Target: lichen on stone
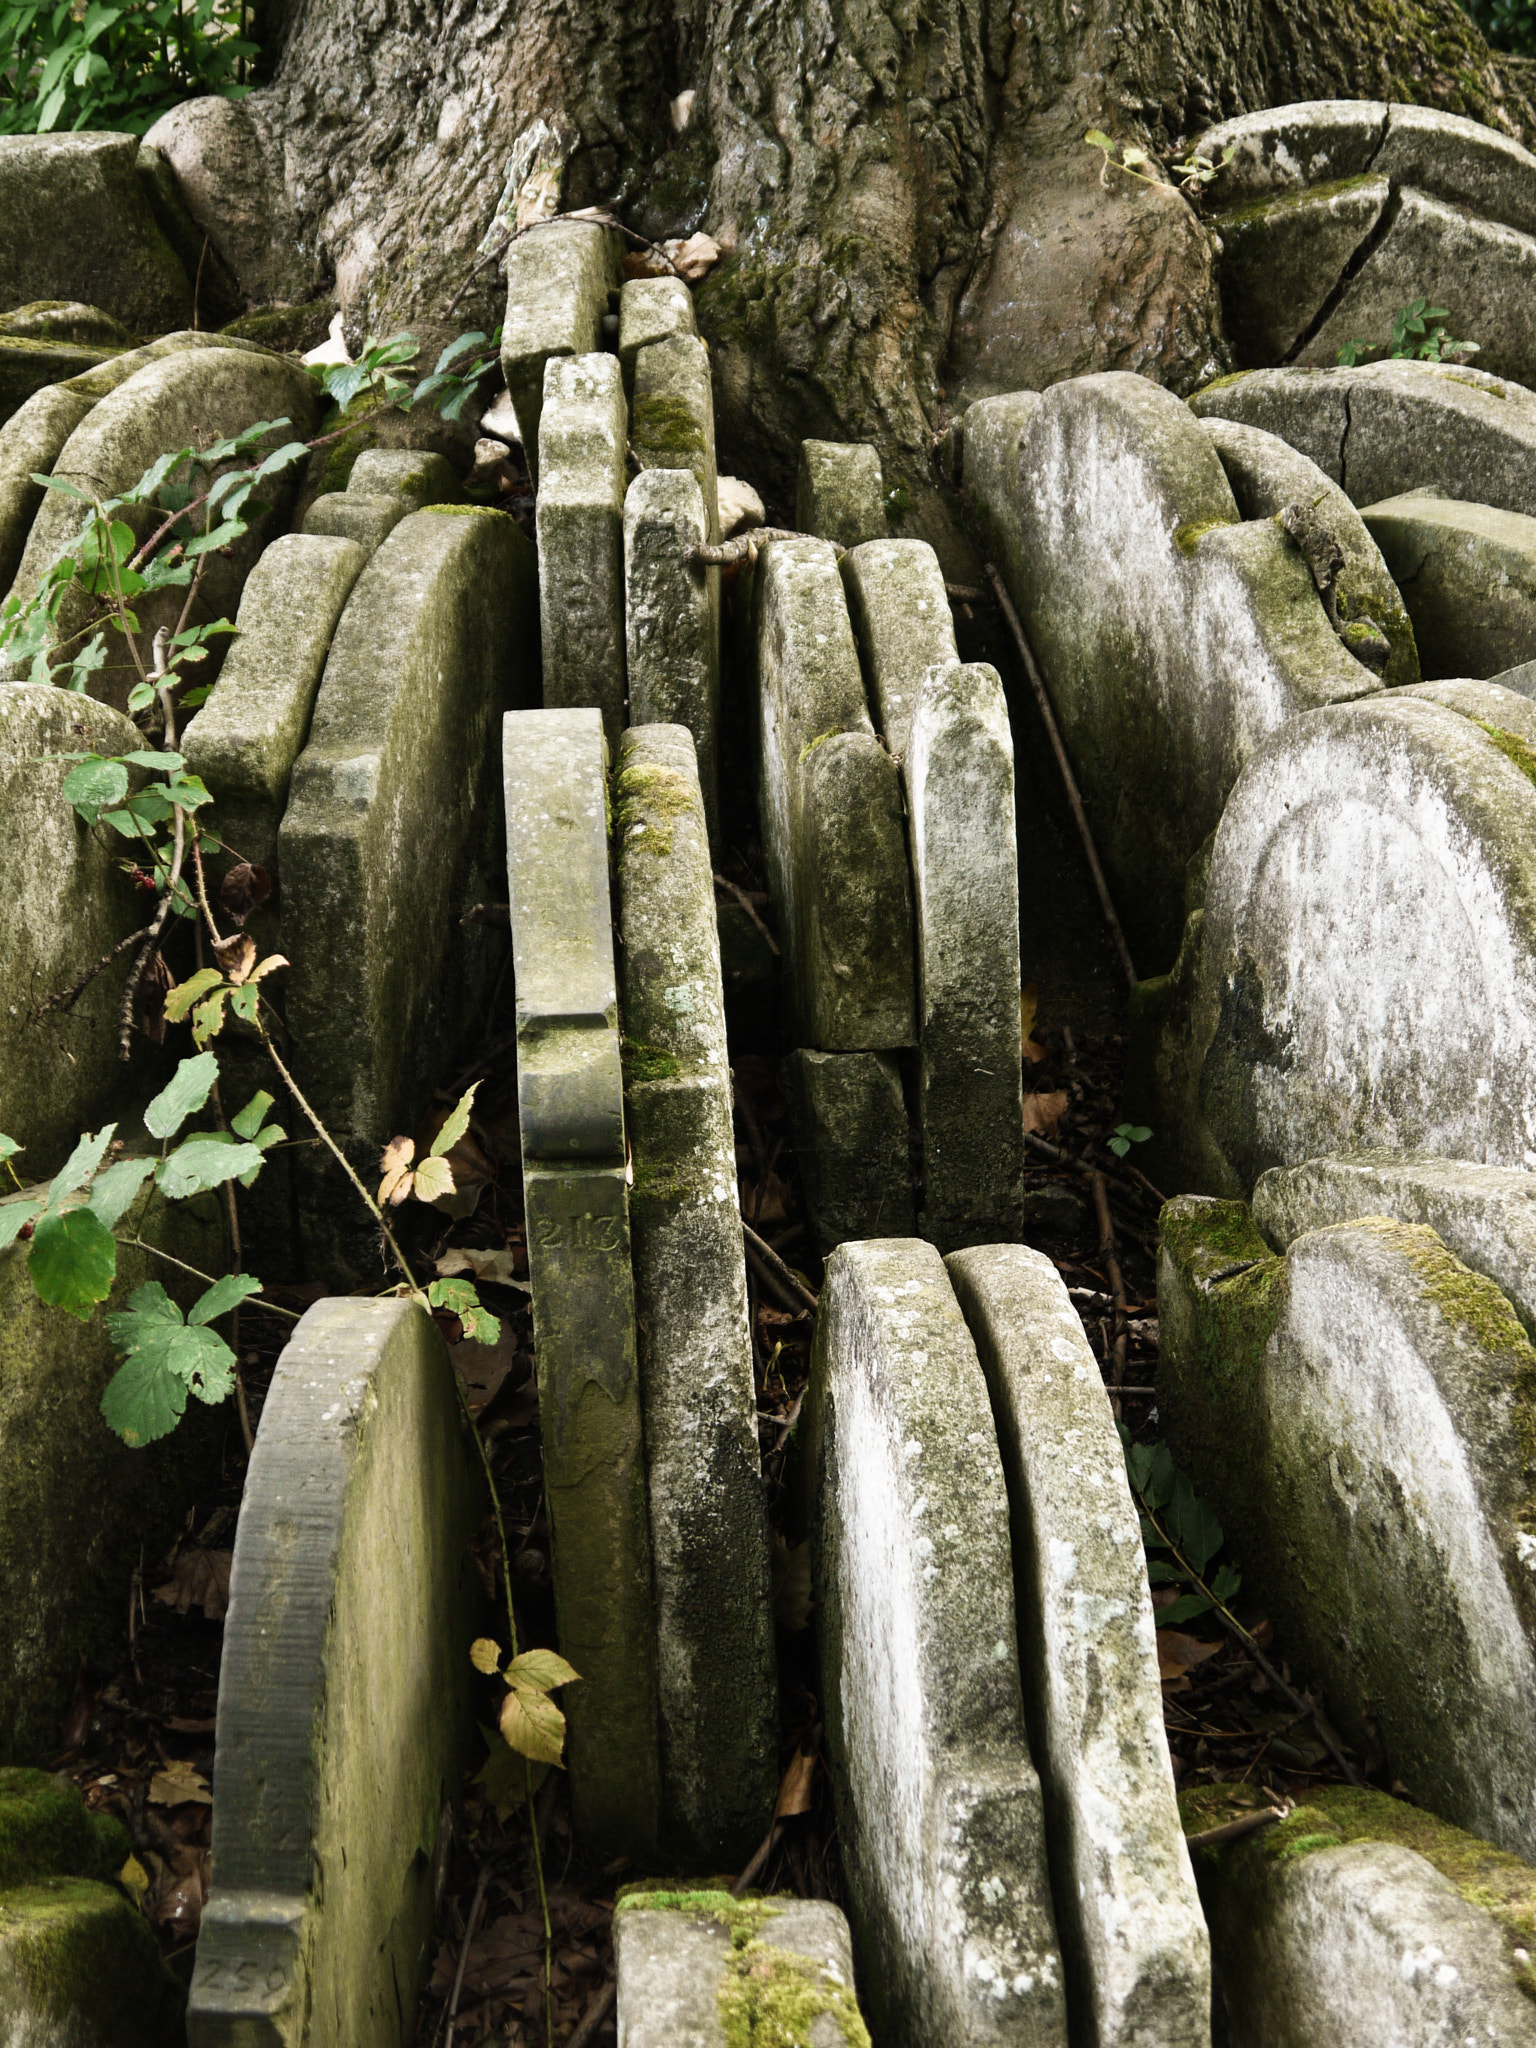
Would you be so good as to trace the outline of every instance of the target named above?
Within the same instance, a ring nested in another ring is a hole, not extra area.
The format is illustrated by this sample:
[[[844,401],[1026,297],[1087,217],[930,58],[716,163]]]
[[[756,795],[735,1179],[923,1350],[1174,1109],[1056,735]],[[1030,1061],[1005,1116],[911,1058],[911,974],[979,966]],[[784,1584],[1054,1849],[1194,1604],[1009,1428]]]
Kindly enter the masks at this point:
[[[637,448],[648,453],[663,453],[684,456],[703,453],[706,445],[703,425],[692,407],[684,400],[665,392],[638,393],[633,406],[632,438]]]
[[[693,816],[703,829],[703,810],[686,785],[669,766],[642,762],[623,767],[616,776],[616,816],[621,852],[642,851],[663,859],[672,852],[671,825],[684,816]]]
[[[1180,526],[1174,531],[1173,538],[1178,551],[1187,557],[1195,553],[1201,541],[1213,531],[1223,531],[1238,523],[1232,520],[1220,519],[1194,522]]]
[[[1516,734],[1479,720],[1474,720],[1499,751],[1536,787],[1536,750]]]
[[[679,1059],[664,1049],[640,1040],[626,1037],[621,1042],[621,1055],[625,1087],[673,1078],[681,1071]]]
[[[498,519],[511,519],[512,515],[498,507],[489,505],[432,503],[419,508],[435,514],[463,517],[486,517]]]

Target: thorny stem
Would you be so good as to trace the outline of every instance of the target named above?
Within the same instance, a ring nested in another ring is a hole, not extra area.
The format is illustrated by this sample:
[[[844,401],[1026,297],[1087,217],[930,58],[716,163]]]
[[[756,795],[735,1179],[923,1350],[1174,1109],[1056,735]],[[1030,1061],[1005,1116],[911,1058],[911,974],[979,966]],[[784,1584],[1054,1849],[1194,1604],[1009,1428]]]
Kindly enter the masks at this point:
[[[145,1251],[210,1286],[216,1284],[215,1276],[210,1275],[139,1237],[117,1239],[120,1244]],[[301,1319],[296,1311],[282,1307],[273,1301],[261,1304],[274,1312],[296,1322]]]
[[[254,1444],[240,1354],[240,1304],[237,1300],[230,1312],[230,1347],[233,1358],[237,1408],[247,1459],[253,1454]],[[238,1273],[244,1263],[238,1208],[233,1178],[224,1183],[230,1230],[233,1268]],[[193,851],[194,869],[201,908],[217,943],[217,933],[207,903],[200,846],[194,837]],[[223,1104],[220,1086],[216,1079],[211,1090],[211,1099],[221,1127],[227,1135],[232,1135]],[[197,931],[197,957],[200,969],[204,959],[201,926]]]

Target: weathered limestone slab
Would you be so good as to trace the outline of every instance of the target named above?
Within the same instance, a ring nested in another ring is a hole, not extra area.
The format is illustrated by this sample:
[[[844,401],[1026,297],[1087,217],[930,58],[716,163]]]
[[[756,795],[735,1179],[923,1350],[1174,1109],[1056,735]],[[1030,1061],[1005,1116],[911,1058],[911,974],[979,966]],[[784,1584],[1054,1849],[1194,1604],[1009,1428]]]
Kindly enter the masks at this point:
[[[1368,175],[1328,183],[1320,188],[1287,189],[1270,198],[1214,217],[1211,226],[1223,244],[1220,272],[1224,318],[1238,361],[1249,366],[1269,366],[1285,362],[1311,327],[1352,258],[1376,228],[1390,200],[1392,188],[1384,176]],[[1376,338],[1373,328],[1360,330],[1363,338]],[[1332,361],[1334,356],[1314,357],[1309,350],[1308,360]]]
[[[8,420],[30,398],[45,387],[65,381],[111,360],[116,351],[33,337],[0,333],[0,420]]]
[[[519,712],[503,724],[503,767],[517,1013],[519,1113],[554,1590],[562,1651],[584,1679],[564,1695],[573,1804],[579,1833],[608,1852],[652,1856],[659,1823],[656,1630],[631,1262],[624,1115],[608,872],[604,738],[597,710]]]
[[[590,353],[550,360],[540,424],[540,466],[536,513],[539,570],[544,704],[551,709],[596,705],[611,749],[625,725],[625,637],[623,551],[627,416],[618,359]]]
[[[1527,234],[1536,234],[1536,157],[1509,135],[1471,119],[1424,106],[1396,102],[1390,108],[1386,134],[1371,168],[1380,174]]]
[[[846,553],[840,566],[873,712],[890,753],[899,761],[907,752],[909,732],[923,678],[934,668],[954,667],[959,661],[948,597],[938,557],[926,542],[910,540],[878,540],[864,543]]]
[[[630,1203],[639,1369],[645,1430],[654,1582],[664,1825],[679,1858],[707,1870],[744,1866],[766,1831],[776,1795],[778,1706],[766,1504],[761,1481],[753,1365],[737,1183],[722,981],[708,838],[691,735],[676,723],[632,727],[621,743],[615,797],[623,974],[627,1116],[635,1169]]]
[[[131,134],[71,133],[0,137],[0,311],[45,299],[72,300],[100,307],[136,333],[162,333],[190,322],[193,300],[191,281],[157,226],[136,169],[140,143]]]
[[[1507,1298],[1528,1334],[1536,1337],[1536,1178],[1528,1172],[1418,1154],[1363,1152],[1315,1159],[1289,1169],[1273,1169],[1260,1177],[1253,1196],[1253,1219],[1274,1249],[1282,1251],[1305,1232],[1366,1217],[1384,1216],[1431,1228],[1462,1263],[1493,1280]]]
[[[1391,648],[1381,674],[1384,686],[1409,686],[1420,681],[1420,660],[1411,619],[1379,546],[1362,517],[1336,482],[1277,435],[1214,416],[1203,419],[1243,520],[1270,519],[1297,502],[1314,514],[1335,540],[1343,557],[1335,588],[1336,607],[1346,646],[1350,646],[1349,626],[1376,626],[1384,634]]]
[[[1209,2042],[1210,1953],[1179,1818],[1164,1728],[1154,1628],[1137,1516],[1100,1371],[1061,1278],[1044,1254],[1012,1243],[956,1251],[945,1263],[986,1375],[1007,1485],[1027,1718],[1043,1786],[1069,2002],[1084,2036],[1099,2044],[1180,2045]]]
[[[1536,2036],[1532,1999],[1536,1978],[1528,1958],[1536,1875],[1527,1864],[1380,1792],[1331,1786],[1309,1794],[1282,1825],[1195,1853],[1201,1895],[1210,1923],[1218,1990],[1232,2048],[1311,2048],[1318,2042],[1390,2041],[1394,2048],[1465,2048],[1466,2043],[1526,2044]],[[1242,1815],[1244,1793],[1217,1785],[1185,1794],[1180,1803],[1192,1832],[1213,1828]]]
[[[629,485],[624,504],[624,573],[626,652],[630,718],[635,725],[676,723],[689,729],[695,743],[699,781],[712,843],[718,836],[717,778],[720,666],[719,571],[691,565],[689,554],[710,539],[705,502],[695,477],[688,470],[665,467],[642,470]]]
[[[1218,819],[1244,761],[1262,736],[1306,710],[1374,692],[1376,678],[1349,654],[1331,628],[1304,558],[1272,521],[1243,523],[1211,442],[1176,398],[1140,376],[1111,372],[1056,384],[1035,409],[1020,451],[1026,486],[1017,512],[1020,568],[1012,588],[1094,824],[1097,845],[1134,958],[1144,974],[1170,962],[1179,944],[1185,866]]]
[[[1364,100],[1331,100],[1297,103],[1244,114],[1207,130],[1192,147],[1218,164],[1229,145],[1235,150],[1232,160],[1220,170],[1212,194],[1222,206],[1266,198],[1272,194],[1354,178],[1374,167],[1390,114],[1387,103]]]
[[[775,903],[799,1042],[825,1050],[886,1049],[914,1042],[912,914],[898,771],[871,729],[851,626],[833,549],[822,541],[770,542],[755,571],[760,747],[759,808],[770,889]]]
[[[1018,588],[1024,573],[1021,509],[1029,488],[1023,456],[1025,437],[1042,398],[1038,392],[1020,392],[976,401],[960,419],[960,473],[971,507],[995,562],[1012,588]]]
[[[72,300],[37,300],[0,316],[0,335],[64,343],[114,354],[130,347],[132,339],[119,322],[100,309]]]
[[[1536,697],[1536,661],[1531,661],[1505,671],[1490,679],[1493,684],[1529,698]]]
[[[308,733],[310,717],[339,620],[368,555],[354,540],[309,534],[282,536],[265,551],[247,581],[236,620],[237,630],[214,691],[185,727],[180,745],[189,767],[213,793],[222,834],[246,859],[259,863],[279,882],[279,828],[287,802],[292,771]]]
[[[854,1993],[854,1968],[849,1930],[842,1912],[829,1901],[792,1898],[739,1901],[723,1890],[681,1890],[633,1891],[621,1896],[613,1921],[619,2034],[626,2048],[728,2048],[728,2042],[768,2038],[786,2026],[813,2048],[869,2048]]]
[[[1381,550],[1409,610],[1426,677],[1489,678],[1536,655],[1536,517],[1434,495],[1409,494],[1365,507],[1361,516]]]
[[[503,262],[509,292],[501,346],[502,369],[519,425],[530,477],[539,482],[544,455],[539,427],[546,394],[546,366],[552,358],[589,356],[601,346],[601,323],[618,280],[612,232],[596,225],[557,220],[513,241]]]
[[[908,800],[917,938],[919,1047],[918,1114],[923,1150],[923,1233],[942,1249],[1015,1239],[1021,1233],[1024,1160],[1019,1012],[1019,891],[1012,739],[1001,681],[985,663],[932,669],[919,689],[903,771]]]
[[[1429,486],[1512,511],[1536,515],[1536,391],[1470,367],[1407,361],[1385,361],[1351,368],[1258,370],[1215,381],[1188,401],[1199,418],[1222,417],[1273,432],[1310,458],[1360,507]]]
[[[895,2048],[1066,2043],[1065,2002],[1047,1870],[1041,1792],[1025,1734],[1011,1586],[1007,1497],[983,1372],[938,1253],[920,1239],[843,1245],[827,1264],[813,1352],[805,1458],[815,1512],[812,1540],[827,1741],[850,1904],[876,2029]]]
[[[161,1959],[158,1942],[148,1920],[111,1884],[74,1877],[54,1877],[0,1891],[0,2011],[5,2014],[10,2040],[44,2048],[89,2041],[91,2048],[160,2048],[179,2036],[183,2002],[180,1984]]]
[[[883,478],[878,455],[872,445],[806,440],[802,442],[796,484],[795,529],[849,548],[887,535]]]
[[[0,1605],[0,1761],[57,1755],[59,1726],[76,1680],[81,1652],[96,1655],[120,1640],[123,1594],[142,1553],[158,1557],[180,1529],[187,1507],[217,1465],[229,1415],[197,1403],[170,1437],[133,1449],[112,1433],[97,1409],[117,1365],[102,1312],[84,1323],[39,1301],[27,1270],[29,1247],[24,1240],[0,1251],[0,1554],[7,1558],[5,1596]],[[142,1192],[124,1228],[205,1273],[228,1270],[223,1207],[215,1195],[170,1205],[151,1189]],[[156,1279],[186,1308],[204,1289],[146,1251],[122,1245],[106,1312],[125,1309],[135,1288]],[[9,1199],[23,1201],[45,1191],[41,1185]]]
[[[495,511],[416,512],[401,523],[361,571],[337,625],[279,834],[288,1015],[299,1083],[366,1180],[383,1142],[415,1127],[431,1085],[452,1053],[457,1018],[478,1000],[493,951],[459,915],[487,893],[501,856],[494,736],[505,710],[536,692],[532,547],[513,520]],[[336,1200],[334,1174],[318,1155],[304,1154],[297,1177],[311,1270],[371,1273],[378,1263],[375,1236]]]
[[[679,336],[695,336],[697,329],[692,294],[685,282],[674,276],[629,279],[620,290],[618,351],[627,384],[633,381],[636,354],[643,347]]]
[[[357,494],[389,496],[404,501],[409,510],[464,502],[459,477],[444,455],[428,450],[384,448],[368,448],[357,455],[349,475],[348,490]]]
[[[893,1057],[873,1052],[829,1053],[800,1049],[785,1056],[781,1070],[808,1213],[823,1259],[845,1241],[916,1233],[916,1212],[912,1181],[911,1137],[900,1072]]]
[[[1448,678],[1420,684],[1393,694],[1409,701],[1422,700],[1440,704],[1481,725],[1486,730],[1492,728],[1497,744],[1523,766],[1520,744],[1536,749],[1536,707],[1529,696],[1496,680],[1484,681],[1467,678]]]
[[[381,493],[369,494],[349,490],[323,493],[313,501],[304,517],[302,531],[304,535],[345,540],[371,555],[412,509],[403,499]]]
[[[696,335],[679,335],[641,347],[634,357],[629,439],[640,467],[691,470],[703,495],[711,543],[719,539],[718,497],[712,383],[708,348]]]
[[[427,1972],[441,1818],[457,1793],[473,1730],[469,1647],[484,1600],[468,1546],[487,1505],[476,1453],[457,1398],[449,1353],[425,1310],[405,1301],[322,1300],[307,1312],[278,1362],[248,1474],[232,1564],[217,1717],[212,1895],[204,1909],[187,2019],[191,2048],[220,2048],[260,2040],[397,2048]]]
[[[1182,1197],[1163,1210],[1159,1267],[1160,1401],[1173,1451],[1226,1527],[1248,1589],[1273,1616],[1294,1663],[1325,1689],[1330,1716],[1363,1753],[1370,1721],[1391,1769],[1419,1803],[1525,1857],[1536,1841],[1536,1536],[1526,1527],[1536,1474],[1536,1351],[1495,1283],[1463,1266],[1430,1228],[1375,1217],[1305,1233],[1274,1259],[1243,1205]]]

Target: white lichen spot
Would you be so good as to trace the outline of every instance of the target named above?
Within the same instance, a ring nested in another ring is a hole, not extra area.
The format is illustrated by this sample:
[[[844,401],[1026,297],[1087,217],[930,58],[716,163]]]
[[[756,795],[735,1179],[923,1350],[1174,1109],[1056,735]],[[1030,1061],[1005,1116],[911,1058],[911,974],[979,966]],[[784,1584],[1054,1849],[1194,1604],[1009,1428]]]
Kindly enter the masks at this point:
[[[994,1874],[982,1879],[979,1889],[982,1897],[989,1905],[1000,1905],[1007,1895],[1007,1887],[1000,1878]],[[991,1966],[987,1966],[987,1970],[978,1973],[988,1974]]]
[[[1066,1338],[1056,1337],[1051,1340],[1050,1348],[1051,1356],[1058,1362],[1071,1364],[1078,1356],[1077,1347]]]

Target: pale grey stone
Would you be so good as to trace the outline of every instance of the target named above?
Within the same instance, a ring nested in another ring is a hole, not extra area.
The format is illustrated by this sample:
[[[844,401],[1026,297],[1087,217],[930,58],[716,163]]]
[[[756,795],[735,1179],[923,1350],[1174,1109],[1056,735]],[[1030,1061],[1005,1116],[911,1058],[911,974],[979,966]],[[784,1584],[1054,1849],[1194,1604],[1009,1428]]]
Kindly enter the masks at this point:
[[[349,474],[348,491],[359,494],[388,496],[404,501],[409,511],[464,502],[459,478],[444,454],[425,450],[386,448],[366,448],[358,454]]]
[[[38,391],[83,373],[112,359],[116,351],[0,332],[0,421],[7,420]]]
[[[1521,664],[1490,679],[1492,683],[1528,698],[1536,698],[1536,660]]]
[[[770,1989],[776,1979],[820,1988],[826,1997],[822,2010],[807,2019],[806,2048],[846,2048],[845,2021],[856,2011],[852,1948],[847,1922],[838,1907],[825,1900],[786,1898],[762,1902],[763,1917],[742,1947],[733,1946],[732,1923],[742,1909],[723,1891],[684,1892],[685,1903],[653,1903],[657,1895],[638,1891],[621,1899],[613,1920],[618,2034],[622,2048],[726,2048],[727,2034],[720,2006],[721,1992],[733,1979]]]
[[[916,1216],[911,1167],[911,1139],[900,1074],[893,1057],[872,1052],[828,1053],[801,1049],[787,1054],[781,1068],[808,1214],[823,1259],[843,1241],[916,1234]]]
[[[695,476],[703,497],[712,542],[719,538],[717,480],[712,383],[708,348],[697,335],[680,335],[642,347],[634,357],[629,437],[636,461],[642,468],[685,469]]]
[[[770,541],[755,572],[756,645],[759,680],[760,821],[797,1037],[821,1050],[887,1049],[912,1043],[915,1035],[911,893],[897,768],[873,734],[835,551],[824,541]]]
[[[212,257],[222,261],[246,302],[255,305],[303,302],[325,286],[336,258],[304,233],[297,209],[288,198],[284,141],[249,100],[236,102],[215,93],[180,102],[159,118],[144,135],[145,150],[157,152],[169,168],[179,200],[200,241],[206,236]]]
[[[1379,1151],[1332,1155],[1263,1174],[1254,1188],[1253,1219],[1274,1248],[1283,1252],[1302,1233],[1363,1217],[1385,1216],[1430,1227],[1464,1265],[1491,1278],[1508,1298],[1527,1333],[1536,1337],[1536,1177],[1526,1171],[1482,1165],[1474,1161]]]
[[[795,529],[849,548],[887,535],[883,478],[878,454],[872,445],[809,440],[802,440],[796,482]]]
[[[540,427],[540,468],[536,510],[545,705],[553,709],[596,705],[611,749],[626,721],[623,525],[626,465],[627,415],[618,359],[590,353],[549,359]]]
[[[1145,378],[1109,372],[1057,384],[1036,407],[1019,452],[1026,481],[1018,509],[1020,545],[1012,589],[1091,816],[1099,852],[1134,959],[1144,975],[1168,964],[1178,948],[1186,863],[1219,819],[1243,763],[1263,736],[1302,712],[1376,691],[1377,681],[1345,648],[1330,626],[1307,565],[1284,532],[1271,521],[1242,523],[1213,445],[1181,402]]]
[[[1209,189],[1215,203],[1225,206],[1286,191],[1355,177],[1373,168],[1387,126],[1389,107],[1381,101],[1329,100],[1299,103],[1247,113],[1208,129],[1192,147],[1217,165],[1230,145],[1235,153]]]
[[[840,565],[873,713],[890,752],[899,761],[905,754],[919,690],[931,669],[956,666],[959,660],[948,596],[938,558],[927,542],[897,539],[868,541],[846,553]]]
[[[677,723],[632,727],[621,743],[614,791],[625,1030],[629,1055],[625,1089],[635,1176],[630,1202],[639,1369],[644,1414],[656,1611],[664,1830],[681,1862],[706,1870],[743,1867],[767,1830],[776,1792],[778,1705],[766,1503],[762,1486],[720,959],[710,852],[692,737]]]
[[[720,669],[719,571],[691,564],[690,554],[710,538],[704,500],[696,479],[687,469],[651,468],[634,477],[626,494],[624,514],[626,649],[630,718],[635,725],[674,723],[687,727],[695,743],[699,779],[712,842],[718,838],[717,769]]]
[[[1385,137],[1371,165],[1378,174],[1528,234],[1536,234],[1536,158],[1514,138],[1476,121],[1426,106],[1398,103],[1391,105]]]
[[[917,940],[918,1112],[923,1154],[923,1233],[943,1250],[1020,1236],[1024,1158],[1020,1016],[1019,890],[1013,747],[1006,702],[997,672],[985,664],[933,668],[918,693],[903,772],[908,801]]]
[[[643,347],[675,337],[698,334],[691,290],[682,279],[672,276],[628,279],[620,291],[618,353],[627,380],[633,380],[636,354]]]
[[[802,1432],[814,1514],[812,1549],[828,1751],[849,1900],[875,2026],[891,2048],[976,2048],[983,2043],[1066,2044],[1066,2011],[1047,1867],[1041,1792],[1025,1734],[1011,1581],[1008,1502],[983,1372],[938,1252],[918,1239],[843,1245],[827,1263]]]
[[[0,335],[68,343],[114,353],[131,348],[132,338],[115,318],[98,308],[71,300],[39,300],[0,316]]]
[[[45,299],[74,300],[100,307],[137,334],[164,333],[191,320],[192,282],[155,222],[137,172],[138,138],[121,133],[65,133],[42,135],[7,135],[0,143],[0,311]]]
[[[1022,1245],[998,1244],[955,1252],[945,1263],[986,1375],[1008,1490],[1015,1597],[1020,1603],[1026,1714],[1042,1780],[1069,2002],[1084,2036],[1104,2048],[1209,2048],[1210,1952],[1183,1837],[1164,1727],[1154,1624],[1137,1515],[1101,1374],[1065,1286],[1050,1259]]]
[[[1159,1266],[1160,1406],[1175,1455],[1218,1516],[1243,1567],[1245,1592],[1271,1614],[1294,1664],[1325,1692],[1330,1717],[1362,1754],[1373,1740],[1415,1802],[1527,1859],[1536,1839],[1536,1544],[1526,1527],[1536,1351],[1496,1284],[1461,1264],[1430,1228],[1378,1216],[1307,1232],[1276,1262],[1243,1206],[1182,1197],[1163,1210]]]
[[[553,1582],[561,1649],[584,1679],[565,1696],[571,1792],[578,1834],[604,1853],[652,1858],[660,1819],[656,1626],[636,1335],[609,873],[605,740],[597,710],[530,710],[508,717],[503,728],[503,772],[517,1013],[519,1113]]]
[[[535,694],[532,549],[514,521],[495,511],[413,513],[396,528],[358,576],[336,629],[279,833],[288,1018],[299,1083],[365,1180],[374,1173],[379,1146],[415,1125],[452,1050],[456,1020],[479,1001],[494,948],[460,913],[485,895],[500,863],[500,819],[493,739],[506,708]],[[335,1172],[324,1153],[305,1153],[297,1166],[303,1230],[320,1271],[376,1272],[377,1234],[337,1198]]]
[[[751,485],[737,477],[721,476],[717,478],[717,498],[721,539],[729,538],[739,531],[763,526],[766,522],[766,513],[761,496]]]
[[[978,400],[963,413],[958,428],[961,439],[961,476],[969,503],[994,562],[1012,588],[1019,588],[1024,569],[1021,512],[1030,483],[1023,458],[1024,439],[1042,399],[1039,392],[1020,392]]]
[[[1416,699],[1438,703],[1478,723],[1523,743],[1530,748],[1536,748],[1536,706],[1529,697],[1495,680],[1486,681],[1464,678],[1446,678],[1390,693],[1410,701]]]
[[[1336,605],[1340,622],[1369,621],[1383,630],[1391,649],[1381,679],[1387,687],[1412,685],[1420,679],[1420,661],[1409,614],[1382,554],[1365,521],[1336,482],[1278,435],[1212,415],[1201,422],[1211,439],[1244,521],[1274,517],[1296,502],[1313,512],[1335,539],[1344,558],[1336,586]]]
[[[187,2019],[192,2048],[231,2048],[254,2039],[347,2042],[361,2048],[396,2048],[428,1971],[439,1839],[474,1738],[469,1648],[484,1601],[469,1546],[486,1506],[478,1459],[454,1389],[454,1366],[426,1311],[408,1302],[330,1299],[311,1307],[281,1356],[264,1409],[236,1533],[221,1669],[215,1758],[214,1889],[203,1913]]]
[[[1223,246],[1220,273],[1224,319],[1238,360],[1248,366],[1269,366],[1286,362],[1309,332],[1347,266],[1375,230],[1390,201],[1392,189],[1385,177],[1370,174],[1317,187],[1288,188],[1261,202],[1214,216],[1211,225]],[[1307,360],[1333,361],[1337,344],[1323,357],[1308,350]],[[1376,329],[1360,329],[1362,339],[1376,340]]]
[[[305,515],[301,532],[307,536],[341,539],[361,548],[370,556],[412,509],[403,499],[387,495],[356,492],[350,489],[346,491],[323,493],[313,501]]]
[[[610,292],[617,283],[614,235],[594,224],[555,220],[515,239],[503,259],[508,291],[501,349],[501,362],[531,477],[538,482],[544,457],[540,434],[541,413],[546,397],[546,366],[553,358],[590,356],[600,347],[602,321],[607,312]]]
[[[1438,496],[1406,495],[1365,507],[1361,516],[1381,551],[1409,610],[1426,677],[1487,678],[1536,655],[1536,517]]]

